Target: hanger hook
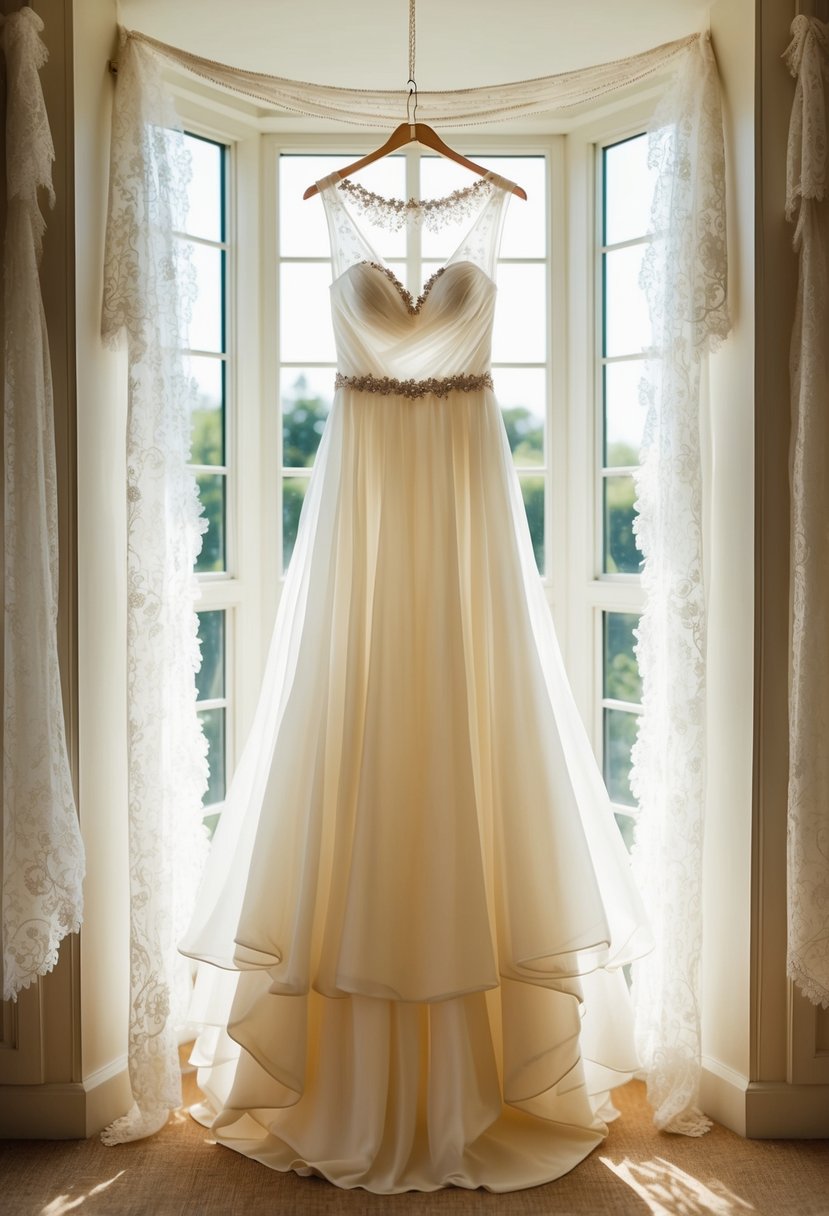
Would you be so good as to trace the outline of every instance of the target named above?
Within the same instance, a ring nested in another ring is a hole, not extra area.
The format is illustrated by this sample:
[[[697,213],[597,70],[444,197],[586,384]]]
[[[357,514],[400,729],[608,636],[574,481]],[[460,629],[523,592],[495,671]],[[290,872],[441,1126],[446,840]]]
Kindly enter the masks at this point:
[[[415,123],[416,125],[416,114],[418,106],[418,95],[417,84],[413,77],[410,77],[407,83],[409,90],[406,107],[407,111],[407,119],[410,129],[410,137],[414,140],[416,136]]]

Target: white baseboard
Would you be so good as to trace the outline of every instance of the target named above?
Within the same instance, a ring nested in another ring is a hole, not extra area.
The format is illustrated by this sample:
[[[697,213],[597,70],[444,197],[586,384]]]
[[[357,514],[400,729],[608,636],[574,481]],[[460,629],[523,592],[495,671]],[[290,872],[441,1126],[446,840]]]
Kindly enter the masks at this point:
[[[715,1059],[704,1057],[700,1094],[700,1106],[712,1119],[745,1137],[755,1139],[796,1139],[829,1138],[829,1084],[790,1084],[783,1081],[749,1081],[746,1077]]]
[[[829,1138],[829,1084],[788,1084],[784,1082],[752,1082],[748,1089],[746,1114],[747,1136],[751,1138],[775,1138],[800,1139]]]
[[[742,1075],[714,1058],[704,1056],[700,1089],[700,1105],[702,1110],[718,1123],[746,1137],[746,1095],[749,1083]]]
[[[48,1083],[33,1085],[9,1085],[0,1087],[0,1138],[15,1139],[83,1139],[95,1134],[128,1110],[132,1102],[126,1057],[120,1057],[91,1075],[84,1082]]]

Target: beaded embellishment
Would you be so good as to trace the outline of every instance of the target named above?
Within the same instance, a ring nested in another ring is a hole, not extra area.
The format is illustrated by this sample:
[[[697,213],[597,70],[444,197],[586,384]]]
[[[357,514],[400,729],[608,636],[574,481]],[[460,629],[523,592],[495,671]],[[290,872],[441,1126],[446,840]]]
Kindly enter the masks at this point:
[[[411,198],[404,200],[385,198],[348,179],[343,179],[337,187],[348,196],[357,211],[362,214],[374,225],[393,231],[401,230],[411,218],[414,222],[422,222],[429,231],[437,231],[450,221],[472,216],[480,204],[493,190],[493,181],[487,176],[479,179],[466,188],[457,190],[442,198],[422,201]]]
[[[410,315],[417,315],[421,310],[434,284],[446,270],[445,266],[438,269],[424,284],[422,291],[416,300],[391,269],[377,262],[370,261],[362,263],[368,265],[384,274],[395,287],[403,300]]]
[[[372,375],[348,376],[338,372],[335,377],[335,389],[350,388],[358,391],[389,395],[402,396],[409,399],[414,399],[430,395],[443,398],[453,391],[471,392],[484,388],[494,388],[491,373],[473,374],[462,374],[441,378],[431,378],[423,380],[409,379],[404,380],[388,377],[376,377]]]

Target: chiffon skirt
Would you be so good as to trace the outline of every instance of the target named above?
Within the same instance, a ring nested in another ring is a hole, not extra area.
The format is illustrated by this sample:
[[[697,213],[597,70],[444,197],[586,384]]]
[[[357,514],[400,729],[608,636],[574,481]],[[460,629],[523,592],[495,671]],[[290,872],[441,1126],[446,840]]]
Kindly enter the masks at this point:
[[[183,952],[200,961],[191,1017],[200,1030],[193,1056],[206,1102],[195,1113],[226,1144],[277,1169],[321,1174],[337,1184],[385,1193],[450,1185],[506,1190],[550,1181],[580,1161],[605,1135],[606,1093],[636,1070],[623,966],[649,948],[644,916],[600,775],[569,689],[532,548],[500,413],[491,391],[409,399],[343,389],[335,398],[304,504],[295,551],[284,586],[256,717],[221,817]]]

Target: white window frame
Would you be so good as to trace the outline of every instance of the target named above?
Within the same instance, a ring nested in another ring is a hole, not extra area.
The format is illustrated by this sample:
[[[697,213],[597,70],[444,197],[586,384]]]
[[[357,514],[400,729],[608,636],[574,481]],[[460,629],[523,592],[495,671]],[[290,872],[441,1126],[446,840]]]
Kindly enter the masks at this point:
[[[273,218],[267,226],[263,263],[278,267],[278,160],[281,153],[315,155],[326,153],[359,156],[375,147],[378,140],[370,135],[281,133],[263,136],[263,214]],[[555,529],[565,503],[553,500],[553,486],[559,486],[558,466],[563,458],[553,439],[564,407],[565,380],[560,339],[551,341],[548,334],[546,358],[547,395],[545,419],[545,455],[544,474],[547,479],[544,519],[546,570],[544,581],[552,602],[556,598],[557,580],[552,577]],[[467,143],[472,155],[538,155],[547,157],[547,186],[551,209],[563,205],[562,179],[563,141],[558,135],[500,137],[480,135]],[[264,332],[275,336],[266,355],[265,381],[278,401],[278,371],[281,366],[278,347],[278,270],[266,288],[263,313]],[[547,260],[547,315],[552,318],[552,309],[561,307],[565,293],[565,262],[550,242]],[[282,552],[281,515],[268,513],[276,529],[270,540],[270,553],[277,555],[267,597],[273,613],[282,584],[281,565]],[[282,440],[272,417],[268,424],[273,431],[264,437],[282,469]],[[407,155],[407,193],[412,193],[416,184],[410,167],[417,153]],[[406,263],[406,275],[411,287],[416,255]],[[508,258],[501,261],[516,263],[537,263],[538,258]],[[554,224],[548,228],[548,241],[554,241]],[[498,363],[493,363],[493,374],[497,390]],[[521,207],[521,202],[514,199],[510,206]],[[328,308],[327,296],[320,306]],[[521,362],[504,365],[522,367]],[[320,206],[318,199],[307,204]]]
[[[568,673],[599,764],[604,762],[604,708],[614,708],[604,697],[604,612],[640,614],[644,607],[644,593],[640,575],[603,573],[603,518],[602,251],[602,155],[604,148],[644,132],[654,103],[640,100],[613,113],[590,119],[567,135],[568,252],[569,256],[569,395],[568,440],[574,489],[580,484],[590,487],[584,512],[569,512],[568,613],[563,642]],[[636,807],[613,803],[616,813],[636,818]]]
[[[464,147],[486,154],[547,156],[549,206],[547,296],[548,317],[545,479],[545,585],[574,694],[600,765],[603,751],[603,612],[641,613],[644,598],[639,576],[602,574],[601,423],[600,303],[600,149],[644,130],[653,103],[650,94],[624,107],[610,107],[563,134],[475,134]],[[238,109],[233,101],[200,98],[182,86],[175,89],[186,129],[228,145],[229,349],[233,351],[228,397],[228,460],[246,472],[230,478],[228,504],[229,574],[207,576],[198,608],[227,608],[226,651],[228,781],[250,725],[281,588],[281,511],[282,439],[279,408],[278,295],[278,160],[279,154],[362,153],[376,146],[374,134],[294,130],[262,131],[254,107]],[[618,805],[618,812],[629,815],[633,808]]]
[[[258,571],[262,557],[259,501],[262,478],[261,414],[261,277],[259,253],[260,207],[260,134],[255,125],[236,115],[231,102],[225,107],[205,106],[184,87],[174,86],[179,114],[185,131],[221,143],[227,148],[225,181],[226,257],[225,291],[226,329],[225,427],[226,507],[226,571],[199,573],[197,611],[225,611],[225,748],[225,780],[229,783],[251,724],[261,679],[264,645],[240,645],[241,639],[262,639],[262,589]],[[221,812],[222,802],[205,807],[206,816]],[[203,702],[200,710],[220,702]]]

